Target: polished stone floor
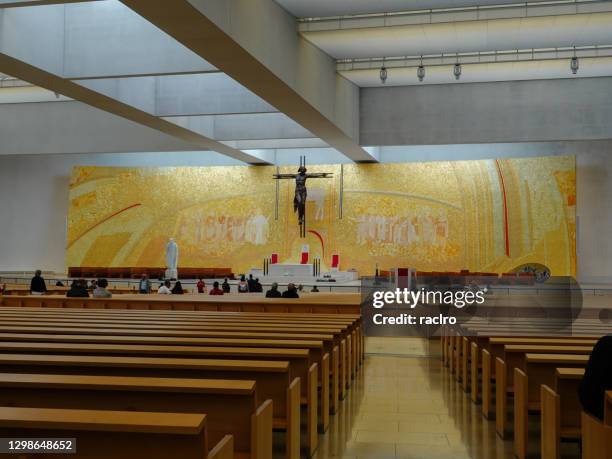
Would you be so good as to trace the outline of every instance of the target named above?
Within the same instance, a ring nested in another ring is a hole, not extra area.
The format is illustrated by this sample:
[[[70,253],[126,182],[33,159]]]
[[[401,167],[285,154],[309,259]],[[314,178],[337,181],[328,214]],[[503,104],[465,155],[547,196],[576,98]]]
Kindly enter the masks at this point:
[[[329,431],[320,437],[320,446],[314,458],[371,459],[399,458],[412,459],[512,459],[512,443],[497,437],[494,424],[485,420],[479,410],[449,377],[439,358],[439,345],[419,338],[368,338],[366,345],[366,361],[339,413],[333,417]]]

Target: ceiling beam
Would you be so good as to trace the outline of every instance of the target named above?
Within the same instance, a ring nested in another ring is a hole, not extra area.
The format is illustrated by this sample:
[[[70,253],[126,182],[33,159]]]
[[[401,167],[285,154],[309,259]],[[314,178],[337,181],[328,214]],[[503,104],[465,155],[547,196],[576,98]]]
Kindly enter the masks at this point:
[[[255,164],[267,163],[261,159],[196,133],[131,106],[43,70],[0,52],[0,71],[44,88],[48,89],[97,108],[168,134],[189,143],[195,147],[213,150],[244,162]]]
[[[177,0],[171,3],[161,0],[120,0],[126,5],[207,61],[231,77],[337,150],[356,161],[375,161],[377,159],[358,145],[359,121],[359,89],[336,74],[335,63],[326,55],[301,39],[295,30],[295,19],[272,0],[253,0],[249,2],[230,0],[197,1]]]
[[[58,4],[77,3],[87,2],[102,1],[100,0],[0,0],[0,9],[3,8],[30,7],[35,6],[54,5]]]

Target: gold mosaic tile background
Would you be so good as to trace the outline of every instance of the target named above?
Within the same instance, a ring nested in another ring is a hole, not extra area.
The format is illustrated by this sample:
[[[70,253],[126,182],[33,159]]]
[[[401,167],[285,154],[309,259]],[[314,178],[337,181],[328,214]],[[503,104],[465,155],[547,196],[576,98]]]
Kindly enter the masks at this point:
[[[309,231],[306,240],[300,239],[292,204],[294,184],[289,179],[280,182],[278,220],[275,216],[276,188],[273,167],[214,167],[138,168],[75,167],[71,181],[67,250],[67,266],[163,266],[165,245],[169,237],[175,237],[180,248],[179,267],[231,267],[236,274],[261,266],[263,258],[279,252],[281,262],[297,262],[302,244],[309,243],[311,256],[322,257],[324,270],[330,265],[333,252],[340,254],[341,270],[356,269],[363,275],[372,274],[377,263],[382,270],[402,265],[428,271],[452,271],[464,269],[483,272],[506,272],[524,263],[535,262],[548,266],[555,275],[575,274],[575,157],[566,156],[495,160],[389,164],[356,164],[344,166],[343,218],[339,217],[340,165],[309,166],[309,172],[333,172],[333,178],[308,180],[307,224]],[[284,167],[280,172],[295,172],[295,168]]]

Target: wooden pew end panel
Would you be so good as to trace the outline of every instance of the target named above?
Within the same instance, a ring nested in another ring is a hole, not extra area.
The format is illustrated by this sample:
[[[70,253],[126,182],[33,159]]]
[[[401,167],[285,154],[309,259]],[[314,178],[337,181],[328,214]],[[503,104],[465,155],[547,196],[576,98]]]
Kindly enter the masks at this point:
[[[209,452],[208,457],[210,459],[234,459],[234,452],[233,435],[227,435]]]
[[[251,459],[272,459],[273,449],[273,404],[272,400],[265,400],[252,416],[251,420],[252,428],[252,438],[251,442],[252,446],[252,455]]]
[[[546,385],[541,385],[541,455],[542,459],[560,459],[560,453],[559,449],[560,443],[561,415],[560,408],[560,398],[558,394]]]

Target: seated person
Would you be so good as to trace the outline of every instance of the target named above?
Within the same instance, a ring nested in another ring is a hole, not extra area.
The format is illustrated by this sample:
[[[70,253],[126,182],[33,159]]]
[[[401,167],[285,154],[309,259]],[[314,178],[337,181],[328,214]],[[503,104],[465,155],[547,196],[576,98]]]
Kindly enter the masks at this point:
[[[266,298],[278,298],[282,296],[281,292],[278,289],[278,283],[274,282],[271,287],[266,293]]]
[[[311,290],[311,292],[319,292],[319,290],[317,286],[318,285],[314,285]]]
[[[285,298],[299,298],[299,295],[296,287],[294,283],[289,283],[285,292],[283,292],[282,297]]]
[[[55,286],[62,287],[64,286],[63,282],[59,280],[55,283]]]
[[[166,280],[159,288],[157,293],[160,294],[172,294],[170,287],[171,287],[171,282],[168,280]]]
[[[180,294],[180,295],[184,294],[184,293],[181,282],[179,281],[177,281],[171,291],[172,294]]]
[[[604,417],[604,397],[606,391],[612,390],[612,335],[606,335],[599,340],[592,350],[584,375],[579,388],[579,397],[584,411],[602,420]]]
[[[67,297],[83,297],[81,298],[90,297],[87,289],[87,281],[84,279],[78,279],[73,282],[69,290],[66,294]]]
[[[259,293],[263,292],[263,287],[258,278],[256,278],[253,283],[253,292],[259,292]]]
[[[222,283],[221,287],[224,293],[230,293],[230,285],[228,281],[228,278],[225,278],[223,283]]]
[[[212,295],[223,295],[224,293],[224,291],[223,290],[219,288],[219,283],[220,282],[216,281],[213,283],[213,287],[210,291],[209,294]]]
[[[199,280],[196,285],[198,293],[201,294],[206,292],[206,288],[205,283],[202,278],[199,278]]]
[[[30,291],[32,295],[42,295],[47,293],[47,289],[45,281],[42,275],[42,270],[36,270],[34,276],[31,280]]]
[[[249,291],[249,287],[244,275],[242,275],[238,284],[238,292],[241,293],[248,293]]]
[[[93,297],[96,298],[110,298],[112,297],[112,293],[108,290],[107,289],[108,285],[108,281],[106,279],[102,278],[97,281],[96,287],[93,292]]]

